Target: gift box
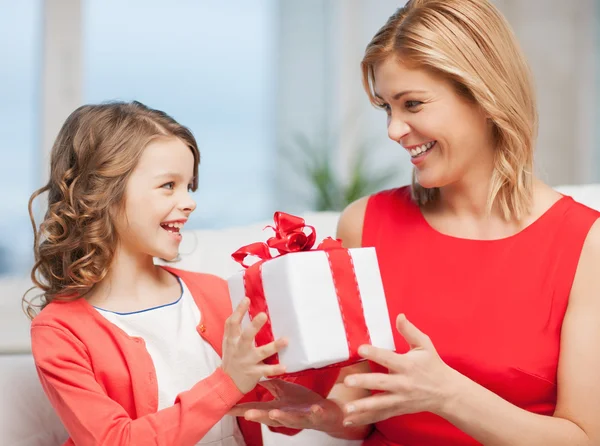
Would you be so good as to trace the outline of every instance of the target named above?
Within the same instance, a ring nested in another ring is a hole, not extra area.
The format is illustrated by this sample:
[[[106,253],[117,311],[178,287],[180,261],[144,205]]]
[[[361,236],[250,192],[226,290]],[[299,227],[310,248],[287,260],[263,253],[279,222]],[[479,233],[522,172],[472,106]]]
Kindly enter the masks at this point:
[[[289,338],[288,346],[277,355],[268,358],[265,362],[285,364],[287,374],[326,367],[347,365],[360,361],[357,351],[360,345],[369,344],[394,351],[393,335],[375,250],[371,248],[344,249],[339,240],[327,238],[315,248],[316,235],[313,227],[306,225],[302,218],[279,212],[274,215],[275,225],[270,227],[276,234],[265,242],[252,243],[237,250],[232,257],[246,269],[227,279],[233,308],[246,296],[250,299],[250,308],[245,323],[261,312],[265,312],[269,319],[256,337],[256,344],[260,346],[282,337]],[[258,259],[254,264],[248,264],[249,256]]]

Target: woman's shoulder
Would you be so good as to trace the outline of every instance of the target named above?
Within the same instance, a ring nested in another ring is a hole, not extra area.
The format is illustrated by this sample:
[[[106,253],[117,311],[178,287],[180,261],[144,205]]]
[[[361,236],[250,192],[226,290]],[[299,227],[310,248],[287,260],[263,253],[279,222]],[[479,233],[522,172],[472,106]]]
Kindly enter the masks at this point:
[[[373,214],[374,218],[376,219],[393,207],[397,207],[399,203],[412,203],[411,190],[410,185],[396,188],[383,190],[361,198],[351,203],[344,209],[340,215],[337,230],[337,238],[341,239],[346,247],[358,247],[362,245],[363,232],[365,220],[368,214]]]

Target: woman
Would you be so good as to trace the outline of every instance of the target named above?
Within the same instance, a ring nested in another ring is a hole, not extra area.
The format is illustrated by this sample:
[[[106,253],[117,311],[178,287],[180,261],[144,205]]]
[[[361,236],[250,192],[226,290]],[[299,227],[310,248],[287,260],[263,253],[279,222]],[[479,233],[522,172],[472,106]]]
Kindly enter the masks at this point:
[[[386,111],[389,137],[406,149],[415,167],[412,186],[382,192],[353,203],[342,214],[337,233],[347,247],[376,246],[390,314],[397,327],[396,353],[366,346],[361,355],[370,361],[345,370],[327,401],[283,383],[271,384],[282,397],[277,403],[242,405],[246,418],[274,426],[318,429],[343,438],[365,438],[364,445],[553,445],[600,444],[600,351],[600,214],[555,191],[533,176],[533,155],[537,118],[533,89],[526,63],[508,24],[488,0],[416,0],[397,11],[369,43],[362,64],[363,82],[372,103]],[[297,410],[309,404],[311,411]]]

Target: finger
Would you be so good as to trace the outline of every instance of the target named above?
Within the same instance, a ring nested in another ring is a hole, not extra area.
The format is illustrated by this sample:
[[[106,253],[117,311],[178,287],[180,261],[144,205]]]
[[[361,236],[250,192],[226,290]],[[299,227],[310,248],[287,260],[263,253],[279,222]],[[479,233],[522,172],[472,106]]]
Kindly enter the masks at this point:
[[[397,407],[405,400],[399,395],[386,392],[355,400],[346,404],[343,408],[343,410],[346,416],[345,419],[350,419],[348,417],[362,414],[366,412],[377,412],[386,411],[399,408]]]
[[[252,421],[274,427],[280,427],[283,425],[276,420],[269,417],[269,412],[265,411],[255,410],[251,410],[245,413],[244,418],[249,421]]]
[[[311,413],[310,414],[311,423],[315,428],[319,428],[319,426],[327,425],[331,426],[332,423],[339,424],[342,419],[342,414],[338,407],[335,411],[331,410],[327,410],[319,404],[313,404],[310,409]]]
[[[396,391],[401,388],[400,384],[401,376],[397,375],[392,375],[381,373],[369,373],[365,374],[350,375],[344,379],[344,383],[347,387],[358,388],[369,390],[392,391]]]
[[[311,413],[310,409],[303,411],[296,410],[290,411],[285,411],[276,409],[269,412],[270,419],[286,427],[296,429],[307,429],[314,428],[315,424],[313,420],[311,420]]]
[[[273,365],[261,365],[258,370],[262,377],[271,377],[278,376],[284,374],[286,369],[284,365],[280,364],[277,364]]]
[[[261,381],[259,384],[267,389],[275,398],[279,398],[283,396],[289,397],[290,399],[306,397],[310,395],[316,395],[313,391],[301,385],[285,381],[281,379],[271,379],[267,381]]]
[[[277,407],[277,401],[271,401],[267,402],[250,402],[246,403],[238,404],[231,408],[228,414],[236,416],[245,416],[246,413],[251,410],[255,410],[262,411],[266,416],[268,413],[268,411],[272,410]]]
[[[269,391],[276,399],[280,398],[284,392],[284,387],[285,381],[278,379],[269,379],[271,380],[263,381],[259,382],[259,385],[263,387]]]
[[[244,417],[248,410],[243,408],[234,406],[234,407],[230,409],[227,413],[227,415],[233,416],[236,417]]]
[[[372,411],[366,411],[362,413],[353,414],[344,418],[343,422],[344,426],[354,426],[369,425],[377,423],[388,419],[401,414],[397,410],[389,409],[390,410]]]
[[[267,321],[267,315],[264,313],[260,313],[253,318],[251,324],[243,330],[241,336],[241,340],[243,343],[248,344],[248,349],[252,345],[257,334]]]
[[[240,324],[249,307],[250,301],[249,297],[244,297],[239,303],[234,310],[230,316],[230,318],[234,324]]]
[[[239,336],[239,332],[242,320],[249,307],[250,300],[245,296],[236,307],[232,314],[227,318],[225,325],[225,336],[232,338]]]
[[[402,355],[399,354],[390,350],[380,348],[369,345],[361,345],[358,350],[359,355],[363,358],[379,364],[390,370],[400,370],[402,365]]]
[[[256,350],[258,354],[259,360],[262,361],[267,358],[277,353],[283,348],[287,346],[288,342],[286,338],[282,338],[270,343],[263,346],[257,348]]]
[[[396,326],[398,331],[404,338],[410,346],[411,348],[422,348],[427,349],[433,346],[429,337],[418,329],[414,324],[408,320],[404,314],[399,314],[396,320]]]

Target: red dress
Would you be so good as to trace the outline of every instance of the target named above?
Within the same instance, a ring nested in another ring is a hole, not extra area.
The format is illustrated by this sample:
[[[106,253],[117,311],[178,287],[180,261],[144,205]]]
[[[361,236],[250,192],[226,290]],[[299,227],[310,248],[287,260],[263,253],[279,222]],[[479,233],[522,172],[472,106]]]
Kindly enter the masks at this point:
[[[362,245],[376,247],[392,325],[401,311],[422,331],[429,335],[440,356],[448,365],[517,406],[539,414],[552,415],[556,404],[560,332],[580,254],[587,234],[600,213],[564,196],[530,226],[515,235],[497,240],[469,240],[441,234],[428,224],[417,205],[410,198],[410,189],[405,187],[379,193],[370,197],[365,214]],[[436,446],[471,445],[477,442],[442,418],[429,412],[391,418],[377,424],[372,434],[363,444],[368,445]],[[409,349],[406,343],[394,328],[396,350],[402,353]],[[376,371],[386,371],[377,365]]]

